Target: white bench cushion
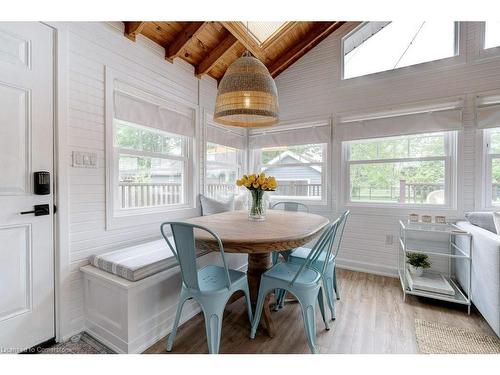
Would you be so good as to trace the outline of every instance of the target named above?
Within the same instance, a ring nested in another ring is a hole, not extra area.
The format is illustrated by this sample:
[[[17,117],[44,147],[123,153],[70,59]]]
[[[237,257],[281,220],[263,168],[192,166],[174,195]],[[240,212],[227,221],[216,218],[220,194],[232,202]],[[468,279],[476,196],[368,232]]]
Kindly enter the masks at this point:
[[[163,238],[156,241],[129,247],[98,255],[92,255],[89,260],[90,264],[100,269],[124,278],[130,281],[137,281],[167,269],[174,267],[178,264],[174,255]],[[198,251],[197,257],[207,253],[207,251],[202,252]],[[173,238],[169,237],[171,244],[175,246]]]

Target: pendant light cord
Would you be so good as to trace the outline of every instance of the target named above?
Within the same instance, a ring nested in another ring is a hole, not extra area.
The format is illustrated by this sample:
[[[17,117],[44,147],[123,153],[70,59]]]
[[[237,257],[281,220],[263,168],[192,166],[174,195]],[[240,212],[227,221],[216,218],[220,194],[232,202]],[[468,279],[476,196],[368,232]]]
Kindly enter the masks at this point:
[[[250,36],[249,31],[249,22],[247,19],[246,24],[246,34],[248,40]],[[250,52],[249,52],[248,48],[245,47],[245,52],[244,50],[243,56],[250,56]]]

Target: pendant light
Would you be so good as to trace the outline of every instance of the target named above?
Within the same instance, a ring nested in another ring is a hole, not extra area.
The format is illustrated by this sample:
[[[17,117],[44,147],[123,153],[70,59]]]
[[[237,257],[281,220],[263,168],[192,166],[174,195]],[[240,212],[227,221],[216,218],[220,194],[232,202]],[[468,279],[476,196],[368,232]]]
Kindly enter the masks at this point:
[[[219,85],[218,90],[214,115],[214,121],[221,124],[242,127],[261,127],[273,125],[279,123],[277,87],[274,81],[265,65],[245,50],[245,53],[228,67]],[[248,22],[247,24],[247,35],[248,33]]]

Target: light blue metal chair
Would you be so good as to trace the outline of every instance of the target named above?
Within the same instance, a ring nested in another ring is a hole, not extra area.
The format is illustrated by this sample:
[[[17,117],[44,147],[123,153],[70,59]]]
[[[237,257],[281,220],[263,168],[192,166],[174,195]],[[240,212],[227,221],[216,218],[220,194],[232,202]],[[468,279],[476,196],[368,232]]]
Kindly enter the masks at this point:
[[[336,264],[335,260],[338,254],[340,247],[345,226],[350,212],[346,210],[340,217],[337,232],[333,246],[333,252],[327,257],[322,255],[316,259],[312,266],[319,270],[326,267],[326,271],[324,277],[324,285],[327,302],[331,312],[332,321],[336,319],[334,292],[337,299],[340,299],[340,292],[337,284],[336,271]],[[289,262],[293,263],[302,264],[306,262],[310,254],[313,250],[303,247],[301,247],[294,250],[289,256]],[[324,259],[328,259],[327,263]],[[280,299],[279,303],[282,303]]]
[[[250,336],[252,339],[255,338],[256,331],[259,324],[266,295],[274,289],[282,289],[293,294],[301,305],[304,324],[309,347],[312,353],[317,353],[316,342],[315,308],[316,300],[318,300],[321,313],[326,329],[329,329],[328,321],[325,316],[322,285],[324,285],[324,277],[326,269],[326,263],[321,271],[311,266],[316,262],[318,258],[323,256],[328,259],[331,255],[334,238],[339,224],[339,219],[327,226],[318,240],[304,263],[300,264],[288,262],[282,262],[275,265],[261,276],[261,280],[256,308]]]
[[[309,212],[309,207],[302,203],[298,202],[284,201],[280,201],[282,202],[277,202],[271,206],[271,209],[280,209],[285,211],[296,212],[302,211],[303,212]],[[283,307],[285,298],[285,290],[276,290],[275,292],[276,304],[273,310],[277,311]],[[272,265],[277,264],[279,259],[279,255],[281,255],[286,262],[290,253],[294,250],[287,250],[289,251],[273,252],[272,255]]]
[[[161,225],[161,232],[171,250],[179,263],[182,277],[182,284],[177,311],[172,331],[169,336],[167,343],[167,351],[171,351],[173,346],[183,306],[186,300],[193,299],[199,303],[204,314],[206,331],[209,353],[217,354],[219,350],[223,314],[227,301],[235,291],[244,291],[250,325],[252,321],[252,313],[247,276],[244,272],[228,269],[226,262],[222,243],[218,235],[207,227],[181,222],[166,222]],[[204,230],[211,234],[217,241],[223,264],[223,267],[215,265],[208,265],[200,269],[197,268],[194,229]],[[164,230],[165,226],[170,226],[174,241],[175,248],[170,242]]]

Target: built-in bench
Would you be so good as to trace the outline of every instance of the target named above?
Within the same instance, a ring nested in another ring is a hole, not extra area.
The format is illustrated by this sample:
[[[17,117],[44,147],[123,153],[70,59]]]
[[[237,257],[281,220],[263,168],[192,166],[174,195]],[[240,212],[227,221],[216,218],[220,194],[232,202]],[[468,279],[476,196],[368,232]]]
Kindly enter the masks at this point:
[[[89,260],[90,264],[81,268],[84,276],[84,292],[85,330],[90,334],[117,352],[122,353],[140,353],[170,332],[175,315],[181,283],[180,271],[174,256],[165,241],[159,240],[119,249],[103,254],[92,256]],[[241,254],[226,254],[228,266],[235,269],[245,269],[247,261],[246,256]],[[212,252],[199,252],[198,261],[200,267],[209,264],[219,264],[220,254]],[[193,301],[187,301],[183,308],[181,324],[199,312],[201,308]]]

